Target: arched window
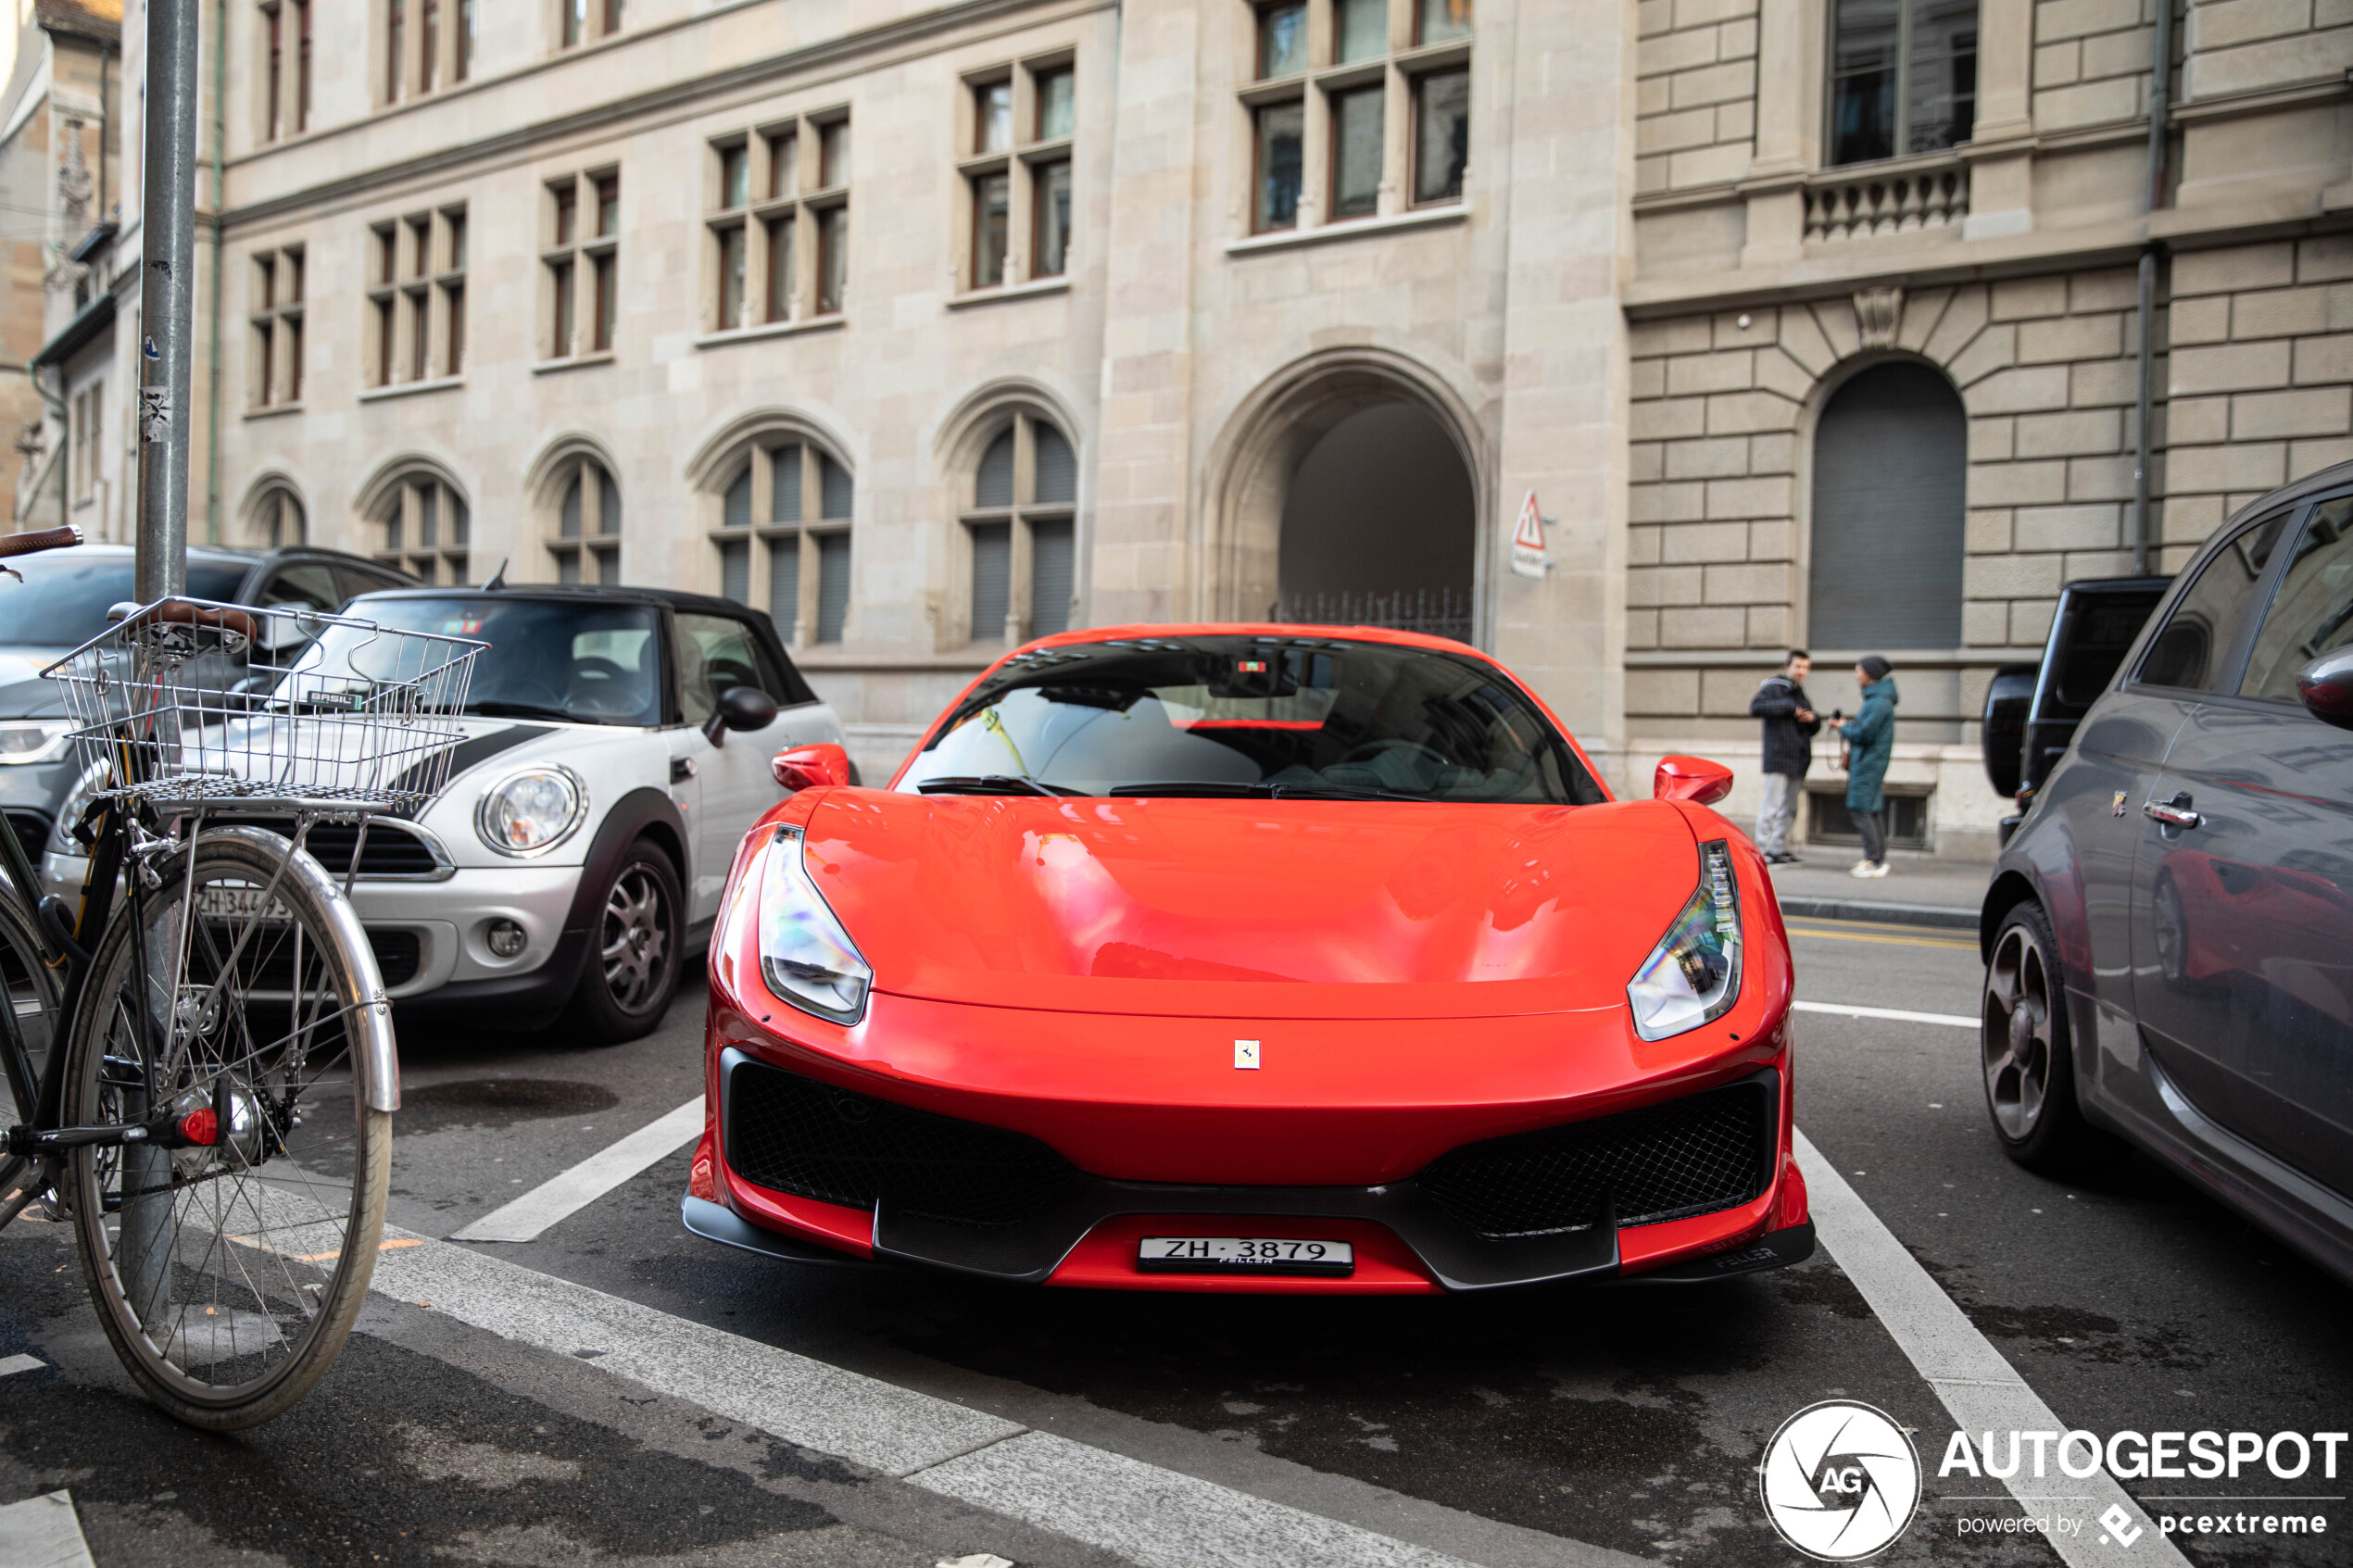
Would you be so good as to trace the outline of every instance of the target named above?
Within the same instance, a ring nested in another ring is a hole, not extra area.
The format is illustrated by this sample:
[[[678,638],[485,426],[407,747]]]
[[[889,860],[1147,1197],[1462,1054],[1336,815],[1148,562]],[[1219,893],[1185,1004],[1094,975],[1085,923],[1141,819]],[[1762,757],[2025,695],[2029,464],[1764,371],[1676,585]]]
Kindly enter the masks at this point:
[[[766,610],[788,647],[842,641],[850,596],[850,526],[854,507],[854,481],[848,468],[830,451],[797,434],[779,433],[752,439],[722,471],[727,476],[721,487],[718,523],[711,531],[720,594],[728,598]]]
[[[1863,370],[1837,390],[1821,413],[1815,437],[1807,642],[1817,648],[1846,652],[1957,647],[1961,639],[1967,420],[1959,396],[1941,373],[1917,362],[1892,362]]]
[[[1075,605],[1076,454],[1066,434],[1042,417],[1021,410],[986,444],[974,473],[969,505],[962,517],[970,556],[969,627],[973,641],[1017,643],[1068,629]]]
[[[303,505],[290,485],[282,483],[270,484],[256,497],[248,511],[248,527],[252,543],[259,547],[271,549],[296,547],[308,543],[307,516]]]
[[[556,501],[551,540],[547,541],[557,581],[561,583],[621,583],[622,503],[618,486],[608,470],[594,458],[584,455],[565,458],[555,470],[551,490]]]
[[[376,558],[408,571],[425,583],[455,584],[467,582],[471,512],[466,499],[444,476],[430,469],[409,472],[386,488],[371,512],[371,521],[377,534]]]

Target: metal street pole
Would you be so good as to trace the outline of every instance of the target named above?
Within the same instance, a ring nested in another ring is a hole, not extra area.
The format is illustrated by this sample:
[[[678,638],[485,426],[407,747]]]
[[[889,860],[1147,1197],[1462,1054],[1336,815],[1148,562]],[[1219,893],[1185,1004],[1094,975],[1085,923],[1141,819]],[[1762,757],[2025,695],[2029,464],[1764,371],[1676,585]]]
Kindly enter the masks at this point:
[[[199,24],[198,0],[147,0],[142,220],[143,254],[139,355],[140,501],[134,595],[143,603],[184,592],[190,476],[193,322]]]

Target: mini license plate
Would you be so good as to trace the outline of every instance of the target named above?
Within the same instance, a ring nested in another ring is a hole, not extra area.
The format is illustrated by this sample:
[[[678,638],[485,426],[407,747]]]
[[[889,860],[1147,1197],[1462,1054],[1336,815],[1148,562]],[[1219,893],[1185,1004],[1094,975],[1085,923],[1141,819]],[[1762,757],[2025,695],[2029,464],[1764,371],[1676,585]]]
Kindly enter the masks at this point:
[[[1146,1236],[1139,1241],[1138,1266],[1141,1272],[1250,1273],[1344,1277],[1353,1274],[1353,1246],[1344,1241],[1257,1237]]]

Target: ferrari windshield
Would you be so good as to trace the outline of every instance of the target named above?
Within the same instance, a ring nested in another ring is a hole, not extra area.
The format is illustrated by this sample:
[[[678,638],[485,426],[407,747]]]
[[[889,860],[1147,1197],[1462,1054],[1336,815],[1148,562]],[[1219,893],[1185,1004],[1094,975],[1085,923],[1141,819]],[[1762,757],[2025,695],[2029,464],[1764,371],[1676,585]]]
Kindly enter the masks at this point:
[[[649,605],[493,594],[433,597],[392,596],[358,600],[346,613],[382,627],[487,643],[472,669],[465,711],[496,717],[537,718],[588,724],[654,726],[661,722],[658,612]],[[296,672],[350,673],[378,682],[417,675],[419,650],[352,627],[333,624],[293,665]]]
[[[1215,796],[1572,804],[1599,803],[1604,797],[1574,752],[1522,692],[1483,662],[1419,647],[1327,637],[1241,634],[1128,639],[1042,648],[1010,659],[961,704],[898,784],[900,792],[1066,796]]]

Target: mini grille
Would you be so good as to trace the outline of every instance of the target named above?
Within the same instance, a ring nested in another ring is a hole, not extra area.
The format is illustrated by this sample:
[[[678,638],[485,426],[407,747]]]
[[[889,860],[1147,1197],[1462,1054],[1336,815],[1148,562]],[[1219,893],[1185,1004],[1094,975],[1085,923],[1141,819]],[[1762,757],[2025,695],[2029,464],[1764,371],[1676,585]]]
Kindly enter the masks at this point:
[[[1762,1190],[1768,1111],[1766,1092],[1743,1084],[1614,1116],[1468,1145],[1445,1153],[1422,1173],[1417,1183],[1429,1197],[1476,1232],[1491,1239],[1586,1230],[1603,1218],[1605,1198],[1620,1227],[1710,1212],[1753,1201]]]
[[[1028,1219],[1074,1184],[1075,1168],[1045,1144],[1018,1133],[932,1114],[834,1088],[810,1079],[756,1063],[741,1063],[728,1079],[725,1156],[730,1169],[757,1185],[867,1210],[887,1197],[894,1210],[930,1219],[983,1226],[1009,1226]]]
[[[360,854],[359,873],[364,876],[431,876],[440,869],[431,848],[413,834],[382,820],[371,823]],[[359,829],[353,823],[321,822],[313,825],[305,840],[305,847],[328,872],[340,878],[348,872]],[[257,821],[246,824],[282,833],[288,831],[288,823]]]
[[[257,927],[237,959],[242,985],[261,994],[283,993],[294,986],[296,948],[291,926],[275,922]],[[422,943],[415,930],[370,928],[367,933],[384,986],[393,989],[414,979],[421,969]],[[219,974],[217,957],[234,950],[241,928],[227,922],[204,922],[210,944],[192,955],[191,962],[197,978],[208,982]],[[303,955],[306,985],[322,985],[324,972],[314,951]]]

